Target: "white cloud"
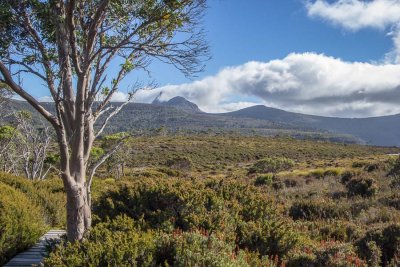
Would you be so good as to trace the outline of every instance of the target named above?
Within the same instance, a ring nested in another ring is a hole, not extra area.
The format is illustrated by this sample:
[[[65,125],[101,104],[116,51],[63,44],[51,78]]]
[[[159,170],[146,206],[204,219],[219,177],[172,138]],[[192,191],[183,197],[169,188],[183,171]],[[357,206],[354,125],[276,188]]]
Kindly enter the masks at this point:
[[[331,2],[320,0],[313,2],[308,2],[306,5],[308,11],[308,15],[312,17],[318,17],[347,29],[354,30],[359,30],[365,28],[372,28],[384,30],[385,29],[400,22],[400,0],[376,0],[370,1],[348,0],[340,0],[333,2]]]
[[[357,62],[347,62],[320,54],[306,53],[302,54],[290,54],[284,59],[265,62],[250,62],[240,66],[225,68],[217,74],[192,83],[177,85],[171,85],[148,91],[139,91],[136,96],[138,102],[150,102],[162,91],[162,100],[167,100],[175,96],[182,96],[198,104],[200,108],[208,112],[222,112],[261,103],[270,106],[292,111],[319,115],[349,117],[360,117],[375,116],[400,113],[400,65],[387,64],[383,65]],[[250,98],[260,101],[243,101]]]
[[[50,96],[44,96],[37,99],[39,100],[37,101],[42,102],[54,102],[53,98]]]
[[[118,91],[114,93],[111,99],[111,102],[123,102],[127,101],[128,97],[129,96],[125,93],[120,91]]]
[[[315,1],[306,3],[307,12],[310,17],[320,18],[345,29],[355,31],[367,28],[389,31],[388,35],[391,36],[394,46],[393,50],[386,55],[385,58],[386,62],[391,62],[400,63],[400,0],[375,0],[371,1],[349,0],[328,1],[322,0]]]

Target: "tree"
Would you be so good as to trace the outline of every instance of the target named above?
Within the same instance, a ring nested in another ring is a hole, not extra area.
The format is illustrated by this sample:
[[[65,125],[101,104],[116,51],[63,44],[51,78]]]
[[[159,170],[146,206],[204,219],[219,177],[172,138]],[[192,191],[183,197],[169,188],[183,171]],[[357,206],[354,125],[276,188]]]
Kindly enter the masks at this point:
[[[48,149],[50,144],[51,138],[49,127],[45,126],[39,128],[34,126],[32,122],[32,115],[28,112],[21,111],[15,115],[18,124],[17,128],[19,132],[17,140],[18,144],[16,146],[20,148],[18,154],[21,155],[22,167],[24,173],[27,178],[31,180],[41,180],[45,178],[52,167],[51,165],[45,169],[45,163]]]
[[[50,128],[44,125],[40,128],[33,125],[31,113],[25,111],[22,111],[9,115],[16,121],[15,125],[5,125],[0,127],[0,158],[1,170],[6,173],[10,173],[17,175],[24,173],[27,178],[31,180],[40,180],[45,178],[51,169],[55,168],[51,165],[46,163],[47,152],[51,139],[49,129]]]
[[[5,113],[6,105],[8,101],[11,96],[11,91],[6,84],[0,82],[0,119],[5,117]]]
[[[205,8],[205,0],[28,0],[2,0],[0,8],[0,80],[31,105],[51,124],[55,131],[60,152],[60,171],[67,197],[67,240],[74,242],[82,239],[85,232],[91,225],[90,190],[94,171],[87,168],[94,140],[101,135],[110,118],[121,110],[126,103],[113,107],[110,103],[111,98],[119,89],[121,82],[128,73],[140,69],[147,70],[152,58],[171,64],[189,76],[202,70],[203,61],[207,59],[208,49],[201,30],[198,26]],[[45,84],[54,102],[54,114],[28,93],[34,89],[18,81],[25,75],[34,76]],[[112,149],[98,160],[103,163],[106,156],[116,149]],[[95,127],[96,121],[100,121],[100,127]],[[128,99],[134,96],[131,92]]]

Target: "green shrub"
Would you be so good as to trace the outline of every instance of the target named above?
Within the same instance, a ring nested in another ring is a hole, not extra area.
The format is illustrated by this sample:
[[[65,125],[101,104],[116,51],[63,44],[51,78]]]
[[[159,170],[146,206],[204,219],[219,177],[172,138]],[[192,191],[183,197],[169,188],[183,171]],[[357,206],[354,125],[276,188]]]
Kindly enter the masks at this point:
[[[274,179],[274,175],[272,174],[264,174],[266,175],[261,175],[257,177],[254,183],[255,186],[270,185],[273,183]]]
[[[11,257],[18,252],[36,243],[39,238],[46,231],[46,225],[43,219],[43,215],[40,208],[31,200],[26,195],[7,185],[0,183],[0,261],[0,265],[4,264]]]
[[[285,186],[289,188],[290,187],[294,187],[299,186],[301,185],[303,181],[297,178],[288,178],[284,180],[284,182]]]
[[[289,214],[292,218],[296,220],[301,219],[307,220],[328,219],[346,218],[348,215],[347,207],[342,205],[340,206],[332,201],[321,199],[311,199],[309,200],[300,200],[293,203],[289,210]]]
[[[330,241],[323,241],[314,248],[308,249],[304,252],[297,253],[293,255],[290,255],[288,262],[286,264],[287,267],[312,267],[316,266],[320,267],[324,266],[335,267],[366,266],[365,261],[359,258],[354,249],[353,246],[347,243],[342,243]]]
[[[294,161],[285,157],[275,157],[273,158],[265,158],[258,161],[249,169],[249,173],[276,173],[281,171],[290,170],[294,165]]]
[[[381,261],[385,267],[391,262],[393,263],[400,258],[400,224],[394,224],[388,226],[384,228],[376,229],[368,231],[356,244],[357,245],[360,256],[370,261],[376,261],[377,254],[381,254]],[[376,251],[376,246],[382,250],[379,252]],[[374,247],[371,242],[375,243]],[[394,264],[392,266],[400,266]],[[400,262],[395,263],[400,265]]]
[[[367,163],[362,161],[355,161],[352,163],[352,167],[355,168],[362,168],[367,165]]]
[[[143,231],[138,223],[128,217],[121,216],[110,222],[98,224],[88,233],[83,241],[72,244],[64,241],[56,246],[52,252],[44,261],[44,266],[72,267],[91,266],[180,266],[219,266],[223,267],[228,266],[237,267],[268,266],[275,267],[274,263],[265,258],[260,258],[258,254],[236,249],[234,243],[228,243],[214,234],[209,234],[204,231],[195,230],[190,232],[175,231],[171,233],[163,233],[151,231]]]
[[[354,177],[355,173],[351,171],[344,171],[341,176],[341,182],[342,184],[346,184]]]
[[[348,195],[350,196],[354,196],[371,197],[375,195],[377,193],[378,187],[377,187],[375,179],[369,177],[363,178],[365,177],[355,177],[357,178],[352,178],[346,185],[346,187],[348,191]]]
[[[400,210],[400,193],[394,193],[394,194],[388,197],[382,199],[379,201],[386,205],[394,208],[398,210]]]
[[[362,230],[362,228],[361,228],[355,224],[346,221],[340,220],[335,220],[334,222],[330,223],[324,222],[324,226],[321,227],[319,231],[318,237],[322,239],[323,240],[334,240],[344,242],[351,242],[357,239],[361,236]]]
[[[242,181],[232,180],[209,179],[203,180],[198,179],[190,180],[185,180],[174,178],[156,180],[152,179],[144,179],[120,183],[120,187],[106,193],[95,203],[94,211],[98,219],[114,218],[124,214],[141,222],[142,229],[155,230],[161,230],[170,234],[177,229],[185,231],[191,231],[199,229],[222,236],[226,242],[233,242],[237,241],[240,247],[255,253],[259,252],[261,256],[270,255],[283,255],[297,243],[290,221],[284,219],[271,199],[256,188]],[[254,243],[252,238],[258,238],[259,242]]]
[[[65,204],[66,200],[62,183],[60,179],[49,179],[34,182],[22,177],[19,177],[0,173],[0,182],[8,185],[27,195],[31,200],[35,204],[42,208],[44,218],[46,223],[53,226],[60,227],[65,226],[66,218]]]
[[[61,242],[44,262],[44,266],[72,267],[85,266],[151,266],[154,261],[153,256],[156,249],[155,238],[155,234],[151,232],[145,232],[139,231],[133,220],[127,217],[118,217],[113,222],[100,223],[90,231],[82,242],[76,242],[72,244],[68,242]]]
[[[368,164],[364,167],[365,172],[366,171],[369,172],[373,172],[379,170],[381,167],[379,163],[370,163]]]
[[[243,222],[238,225],[238,231],[237,240],[239,247],[260,253],[262,255],[278,256],[280,259],[284,256],[298,244],[299,239],[298,234],[289,227],[289,223],[284,223],[284,221],[269,220],[266,218],[261,218],[255,221]]]
[[[211,266],[215,267],[236,266],[249,266],[274,266],[272,265],[267,265],[267,263],[273,264],[266,258],[260,260],[257,254],[252,255],[246,251],[235,249],[235,245],[227,243],[220,239],[215,234],[208,235],[199,231],[192,232],[187,232],[170,234],[161,236],[158,247],[158,252],[156,257],[158,266],[177,266],[181,267],[192,266]]]
[[[172,169],[180,170],[185,171],[189,171],[192,169],[193,165],[193,164],[190,158],[183,156],[177,156],[168,160],[167,159],[166,166],[167,166]]]

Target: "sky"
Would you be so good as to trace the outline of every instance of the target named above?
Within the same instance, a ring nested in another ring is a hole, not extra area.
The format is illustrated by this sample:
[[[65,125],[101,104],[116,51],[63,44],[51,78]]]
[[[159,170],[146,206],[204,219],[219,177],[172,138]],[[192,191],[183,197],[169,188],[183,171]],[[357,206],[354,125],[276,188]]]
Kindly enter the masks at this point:
[[[210,0],[203,24],[212,57],[206,64],[205,71],[190,79],[171,66],[155,62],[151,65],[152,77],[158,84],[157,89],[137,92],[135,101],[149,103],[162,91],[161,100],[167,100],[178,95],[196,103],[205,112],[225,112],[260,104],[289,111],[318,115],[344,117],[363,117],[387,115],[400,113],[400,0],[376,0],[370,1],[348,0],[281,0],[277,1],[259,0]],[[124,100],[126,89],[132,81],[143,78],[140,73],[132,73],[126,78],[114,100]],[[46,91],[38,90],[34,96],[40,99],[45,99]]]

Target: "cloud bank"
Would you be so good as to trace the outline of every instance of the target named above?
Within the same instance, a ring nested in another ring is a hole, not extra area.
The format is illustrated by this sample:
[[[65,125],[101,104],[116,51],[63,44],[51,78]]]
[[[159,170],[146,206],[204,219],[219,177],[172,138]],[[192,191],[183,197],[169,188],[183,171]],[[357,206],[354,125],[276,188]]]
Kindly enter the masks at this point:
[[[150,102],[162,91],[162,100],[167,100],[175,96],[182,96],[198,104],[201,109],[208,112],[224,112],[259,104],[275,107],[291,111],[317,115],[347,117],[366,117],[400,113],[400,65],[388,64],[384,65],[356,62],[345,62],[340,59],[326,56],[322,54],[308,53],[299,54],[293,53],[283,59],[266,62],[249,62],[241,66],[225,68],[217,74],[191,83],[165,86],[154,90],[139,91],[136,96],[137,102]],[[243,99],[252,99],[252,101],[243,101]]]
[[[400,63],[400,0],[376,0],[370,1],[348,0],[339,0],[334,2],[321,0],[311,2],[307,2],[306,6],[309,17],[322,19],[347,30],[356,31],[367,28],[375,29],[385,31],[392,38],[394,49],[386,55],[385,60],[388,62]]]

